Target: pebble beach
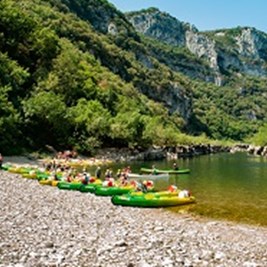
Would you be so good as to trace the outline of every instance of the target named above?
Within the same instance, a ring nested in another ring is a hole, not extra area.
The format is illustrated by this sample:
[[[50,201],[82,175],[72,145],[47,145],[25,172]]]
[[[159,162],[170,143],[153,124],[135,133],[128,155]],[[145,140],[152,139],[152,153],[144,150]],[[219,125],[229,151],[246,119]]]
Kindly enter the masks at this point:
[[[101,197],[88,193],[81,193],[77,191],[67,191],[49,186],[41,186],[36,180],[24,179],[19,175],[0,171],[0,267],[58,267],[73,267],[77,266],[100,267],[120,267],[141,267],[204,266],[244,266],[248,267],[267,266],[267,228],[263,227],[240,224],[232,222],[211,220],[187,213],[177,214],[165,209],[151,209],[114,206],[111,202],[109,197]]]

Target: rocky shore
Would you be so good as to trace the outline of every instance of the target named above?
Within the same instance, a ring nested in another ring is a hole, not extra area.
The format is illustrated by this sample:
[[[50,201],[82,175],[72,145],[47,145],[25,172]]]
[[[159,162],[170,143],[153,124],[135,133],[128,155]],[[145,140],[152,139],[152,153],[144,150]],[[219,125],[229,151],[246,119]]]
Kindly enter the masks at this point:
[[[256,156],[260,156],[267,157],[267,146],[257,146],[246,144],[238,144],[231,146],[226,146],[206,144],[200,144],[198,145],[179,145],[175,147],[152,147],[144,151],[137,150],[123,149],[111,149],[113,148],[99,150],[97,158],[101,160],[109,159],[111,161],[124,161],[139,160],[143,161],[150,160],[161,160],[166,159],[171,160],[175,160],[179,158],[186,158],[209,154],[213,154],[225,152],[235,153],[238,152],[245,152],[252,155]]]
[[[261,266],[266,266],[267,258],[267,229],[262,227],[243,225],[228,222],[209,220],[191,215],[186,213],[176,214],[164,209],[144,209],[114,206],[108,198],[72,191],[64,191],[50,186],[41,186],[34,180],[24,179],[20,176],[0,171],[0,267],[31,267],[73,267],[78,266],[87,267],[112,267],[127,266],[146,267],[153,266],[157,267],[186,266],[244,266],[248,267]]]
[[[200,144],[198,145],[181,145],[174,147],[152,147],[144,151],[136,149],[130,149],[126,148],[120,149],[114,148],[102,149],[97,152],[97,158],[101,160],[105,159],[109,159],[112,161],[124,161],[139,160],[143,161],[148,160],[159,160],[166,159],[175,160],[179,158],[193,157],[207,154],[211,154],[223,152],[230,152],[231,147],[224,146],[205,144]]]
[[[107,164],[112,162],[131,161],[164,160],[162,159],[172,160],[176,160],[179,158],[186,158],[209,154],[213,154],[225,152],[235,153],[238,152],[245,152],[256,156],[260,156],[267,157],[267,146],[256,146],[245,144],[239,144],[231,146],[226,146],[206,144],[201,144],[197,145],[179,145],[175,147],[152,147],[148,149],[144,150],[138,149],[120,148],[109,148],[99,149],[94,157],[87,157],[79,155],[77,159],[71,160],[74,162],[85,162],[89,165],[98,165]],[[18,165],[23,164],[33,164],[41,166],[43,161],[30,155],[13,157],[4,157],[5,162],[11,162]],[[52,159],[55,155],[51,154],[51,155],[47,160]]]
[[[231,153],[240,152],[247,152],[247,153],[252,155],[257,156],[267,157],[267,146],[258,146],[246,144],[241,144],[239,145],[233,146],[230,150]]]

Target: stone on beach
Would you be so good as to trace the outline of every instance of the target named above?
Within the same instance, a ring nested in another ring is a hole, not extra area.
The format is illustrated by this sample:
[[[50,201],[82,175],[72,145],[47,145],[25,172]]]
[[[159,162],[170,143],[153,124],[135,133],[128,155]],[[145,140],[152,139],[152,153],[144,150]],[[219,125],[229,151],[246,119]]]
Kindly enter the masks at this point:
[[[41,186],[34,180],[23,179],[18,175],[0,171],[0,266],[58,266],[62,267],[73,266],[115,266],[156,266],[266,266],[267,252],[267,229],[263,227],[244,225],[229,222],[209,220],[188,214],[176,214],[164,209],[144,209],[116,206],[112,205],[110,198],[98,197],[91,194],[83,194],[79,192],[60,190],[54,187]]]

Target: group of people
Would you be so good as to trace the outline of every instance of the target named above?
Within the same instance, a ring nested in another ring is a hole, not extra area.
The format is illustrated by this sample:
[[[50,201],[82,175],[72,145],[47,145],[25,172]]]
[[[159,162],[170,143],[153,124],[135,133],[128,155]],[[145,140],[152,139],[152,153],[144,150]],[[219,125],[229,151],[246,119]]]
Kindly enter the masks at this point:
[[[116,176],[118,182],[117,185],[120,186],[132,186],[134,187],[136,191],[148,192],[150,190],[154,187],[154,185],[153,181],[146,181],[140,182],[133,180],[129,180],[129,174],[132,172],[130,166],[128,166],[122,169],[118,169]],[[114,179],[112,170],[108,168],[105,173],[105,180],[103,183],[104,186],[114,186],[115,184],[115,179]]]
[[[84,168],[82,172],[78,172],[78,170],[72,167],[67,164],[57,162],[55,158],[50,161],[46,163],[43,164],[43,170],[50,173],[50,175],[49,179],[66,181],[69,182],[80,180],[82,183],[87,184],[90,182],[90,178],[92,181],[92,178],[89,172],[87,172],[85,168]],[[61,178],[58,177],[62,176],[61,177]]]
[[[131,170],[130,166],[128,166],[122,169],[118,169],[117,174],[116,172],[116,177],[120,183],[120,185],[124,186],[128,184],[128,176],[130,172],[131,174]],[[113,175],[112,169],[108,168],[105,173],[105,180],[109,180],[110,178],[114,178]]]
[[[115,178],[119,181],[119,185],[124,186],[130,184],[129,181],[129,173],[132,173],[131,168],[132,167],[128,166],[122,169],[118,169],[118,170],[115,176],[113,175],[113,171],[109,168],[107,168],[104,175],[105,179],[105,181],[115,181],[114,177]],[[146,181],[143,183],[136,183],[136,188],[139,192],[140,191],[146,192],[151,185],[152,184],[148,183],[148,188]],[[98,166],[95,172],[95,177],[98,179],[102,178],[101,177],[101,168]],[[156,168],[154,164],[152,167],[152,173],[150,174],[158,174],[158,173]],[[173,163],[173,170],[179,170],[179,167],[177,163]]]
[[[90,173],[84,168],[82,172],[79,173],[76,169],[69,166],[69,165],[57,162],[57,159],[67,159],[77,156],[74,151],[66,151],[62,152],[59,152],[56,158],[53,159],[49,162],[43,165],[45,171],[51,172],[50,179],[57,180],[64,180],[68,182],[71,182],[75,180],[80,180],[83,184],[87,184],[93,182],[97,179],[101,179],[102,171],[100,166],[97,166],[94,177],[92,177]],[[116,176],[121,186],[125,186],[129,184],[129,175],[132,171],[130,165],[122,169],[118,169]],[[142,183],[135,182],[136,191],[140,191],[147,192],[149,187],[153,186],[153,182],[149,181],[145,181]],[[112,178],[115,181],[112,170],[109,168],[107,168],[105,174],[105,180],[109,182]],[[157,170],[154,164],[152,167],[152,174],[157,174]],[[173,170],[179,170],[177,163],[173,163]],[[0,168],[2,167],[3,157],[0,152]],[[59,173],[60,173],[63,178],[59,179]]]
[[[129,176],[129,172],[130,173],[132,172],[130,166],[128,166],[122,169],[119,169],[117,173],[117,177],[119,180],[121,185],[124,186],[128,185],[129,179],[128,180]]]
[[[59,151],[56,156],[57,159],[63,159],[67,161],[71,158],[77,158],[78,154],[77,151],[73,150],[66,150],[64,151]]]

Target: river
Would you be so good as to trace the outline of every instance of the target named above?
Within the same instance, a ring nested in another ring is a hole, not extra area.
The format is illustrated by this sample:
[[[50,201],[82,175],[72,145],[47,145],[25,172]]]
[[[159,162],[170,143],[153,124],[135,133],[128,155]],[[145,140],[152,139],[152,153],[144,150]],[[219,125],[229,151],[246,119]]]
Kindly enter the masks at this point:
[[[208,217],[219,219],[225,219],[245,223],[267,226],[267,158],[249,156],[244,153],[235,153],[237,154],[224,153],[220,154],[208,155],[184,159],[180,159],[176,161],[181,168],[188,168],[191,170],[190,174],[184,175],[172,175],[166,180],[157,181],[155,184],[158,189],[166,189],[171,183],[177,186],[181,189],[188,189],[196,198],[196,204],[179,207],[169,209],[174,212],[189,212]],[[141,167],[151,167],[154,163],[157,168],[171,168],[173,161],[139,162],[121,163],[117,163],[110,165],[114,172],[119,168],[130,165],[133,172],[138,173]]]

